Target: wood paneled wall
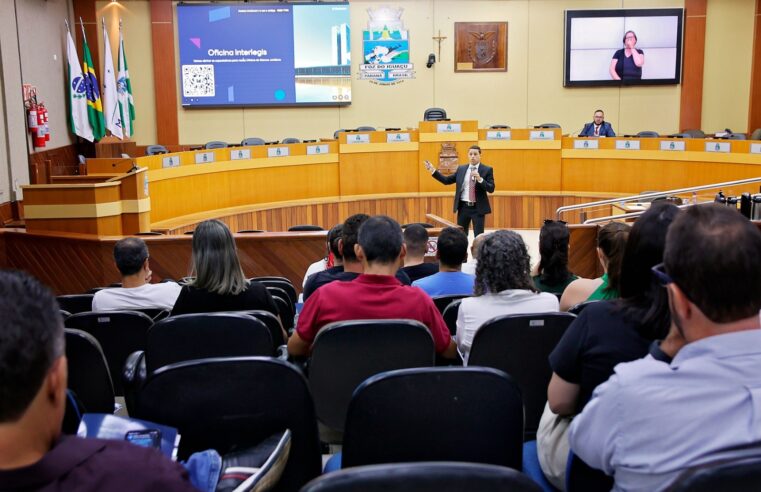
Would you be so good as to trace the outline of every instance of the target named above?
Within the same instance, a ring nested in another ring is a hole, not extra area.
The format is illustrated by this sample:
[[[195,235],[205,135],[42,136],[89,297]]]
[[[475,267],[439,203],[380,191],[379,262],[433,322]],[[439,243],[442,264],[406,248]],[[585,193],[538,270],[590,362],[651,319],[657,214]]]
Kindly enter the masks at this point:
[[[29,154],[30,180],[30,184],[45,184],[50,183],[50,176],[59,175],[74,175],[79,173],[79,168],[78,159],[79,149],[77,144],[72,144],[63,147],[35,152]]]
[[[753,40],[752,61],[751,80],[749,110],[749,118],[748,131],[751,132],[757,128],[761,128],[761,0],[756,0],[754,23],[754,33]]]
[[[707,0],[685,0],[685,16],[683,57],[682,64],[683,68],[681,89],[680,110],[680,130],[695,129],[701,128],[703,86]]]

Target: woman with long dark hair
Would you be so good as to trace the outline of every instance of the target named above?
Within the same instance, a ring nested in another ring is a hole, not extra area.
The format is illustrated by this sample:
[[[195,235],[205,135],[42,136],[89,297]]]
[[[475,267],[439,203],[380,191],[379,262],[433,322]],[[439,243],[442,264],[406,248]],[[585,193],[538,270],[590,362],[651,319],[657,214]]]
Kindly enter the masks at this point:
[[[535,286],[539,291],[561,295],[567,286],[578,277],[568,270],[568,257],[570,233],[565,222],[547,219],[540,231],[539,242],[540,261],[537,267],[537,275],[532,277]]]

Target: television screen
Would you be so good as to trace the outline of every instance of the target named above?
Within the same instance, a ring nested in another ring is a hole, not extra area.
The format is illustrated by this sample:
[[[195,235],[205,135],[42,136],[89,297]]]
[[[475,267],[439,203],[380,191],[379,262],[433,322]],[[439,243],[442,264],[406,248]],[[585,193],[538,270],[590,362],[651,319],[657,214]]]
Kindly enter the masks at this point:
[[[188,107],[311,105],[345,105],[351,102],[349,3],[317,3],[313,4],[261,3],[218,4],[178,4],[177,9],[182,105]]]
[[[569,10],[565,12],[565,59],[564,86],[599,86],[679,84],[681,72],[683,9],[619,9],[615,10]]]

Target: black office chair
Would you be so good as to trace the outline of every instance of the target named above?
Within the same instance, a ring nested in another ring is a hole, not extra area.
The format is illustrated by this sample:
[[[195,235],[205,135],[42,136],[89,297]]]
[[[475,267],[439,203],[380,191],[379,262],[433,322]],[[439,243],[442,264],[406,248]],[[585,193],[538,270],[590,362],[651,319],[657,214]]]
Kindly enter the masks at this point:
[[[150,145],[146,147],[146,155],[148,156],[168,153],[168,149],[165,146],[156,144],[157,145]]]
[[[164,233],[156,231],[149,231],[145,232],[138,232],[133,235],[137,236],[162,236],[165,234]]]
[[[347,413],[342,455],[342,468],[383,463],[430,461],[461,461],[506,466],[517,470],[521,470],[523,430],[523,410],[520,390],[507,374],[495,369],[466,367],[462,368],[422,368],[391,371],[369,378],[355,391]]]
[[[561,128],[560,124],[554,123],[542,123],[544,124],[536,125],[533,127],[536,129],[548,129]]]
[[[292,144],[301,143],[301,141],[299,138],[291,137],[286,137],[288,138],[284,138],[281,142],[283,144]]]
[[[442,316],[452,336],[456,336],[456,323],[462,299],[457,299],[450,302],[444,309]]]
[[[363,132],[372,131],[376,131],[376,128],[372,126],[360,126],[355,129],[358,131]]]
[[[71,316],[71,313],[65,310],[61,309],[59,311],[62,319],[64,320]]]
[[[566,485],[566,492],[609,492],[613,487],[614,483],[614,479],[600,470],[591,467],[572,452],[571,451],[567,468]]]
[[[107,362],[99,343],[93,336],[83,331],[74,329],[65,329],[66,355],[68,363],[68,388],[75,392],[85,410],[92,413],[113,413],[115,400],[113,385]]]
[[[290,453],[283,474],[274,490],[283,491],[296,491],[303,485],[321,473],[321,458],[314,407],[306,381],[301,373],[291,364],[277,359],[261,357],[234,357],[205,359],[172,364],[154,372],[137,394],[136,407],[131,416],[176,427],[182,436],[178,457],[185,460],[192,452],[215,448],[222,456],[233,450],[249,448],[275,433],[290,429],[292,436]]]
[[[682,132],[691,135],[691,138],[696,138],[700,139],[705,138],[705,134],[702,130],[696,129],[688,129],[690,130],[685,130]]]
[[[255,229],[245,229],[237,231],[238,234],[251,233],[262,233],[266,232],[265,230]]]
[[[567,313],[545,313],[537,314],[499,316],[484,323],[474,336],[467,366],[485,366],[499,369],[509,374],[520,387],[525,409],[526,427],[526,440],[533,440],[547,399],[547,389],[552,373],[548,360],[550,354],[575,316]]]
[[[483,492],[540,492],[542,489],[528,477],[517,471],[506,467],[486,464],[444,461],[438,462],[400,463],[360,466],[327,474],[317,478],[306,485],[300,492],[435,492],[458,491]]]
[[[291,281],[283,277],[279,278],[274,278],[256,277],[248,280],[263,283],[267,287],[277,287],[285,291],[294,306],[298,301],[298,295],[294,286]]]
[[[731,132],[726,135],[725,138],[731,140],[746,140],[747,136],[743,133],[737,133]]]
[[[447,115],[446,111],[442,108],[437,108],[429,108],[424,111],[424,121],[430,121],[445,120],[447,119]]]
[[[749,140],[761,140],[761,128],[756,128],[751,134],[749,138]]]
[[[679,132],[681,133],[676,133],[668,135],[669,138],[675,138],[690,139],[694,138],[691,134],[684,132]]]
[[[635,136],[639,138],[659,138],[660,136],[658,132],[652,131],[639,131]]]
[[[95,294],[89,293],[87,294],[83,294],[61,295],[56,298],[59,305],[60,309],[73,314],[90,311],[92,310],[92,300]]]
[[[254,317],[261,321],[268,328],[273,346],[273,353],[277,353],[279,348],[287,343],[287,341],[284,337],[283,332],[283,327],[278,316],[268,311],[260,310],[246,310],[244,311],[236,311],[233,313],[243,314]]]
[[[324,230],[321,226],[315,225],[295,225],[288,228],[289,233],[290,232],[294,232],[298,231],[302,232],[307,231],[324,231]]]
[[[256,146],[263,145],[265,144],[265,140],[261,138],[257,137],[250,137],[242,140],[240,145],[243,146]]]
[[[420,322],[409,320],[359,320],[331,323],[320,330],[313,343],[308,376],[318,418],[326,427],[340,434],[343,430],[348,406],[355,389],[367,378],[388,370],[415,367],[431,367],[434,363],[434,342],[428,328]]]
[[[124,391],[121,382],[121,378],[115,376],[121,374],[123,366],[129,355],[136,351],[145,350],[148,330],[153,324],[153,320],[145,314],[133,311],[107,311],[102,312],[85,312],[74,314],[65,320],[65,327],[82,330],[94,336],[100,344],[107,360],[110,373],[114,375],[113,382],[115,395],[123,395]]]
[[[348,131],[345,129],[339,129],[335,131],[333,135],[334,139],[338,140],[339,136],[340,133]]]
[[[729,459],[702,465],[690,468],[683,472],[679,476],[667,490],[671,492],[712,492],[716,491],[727,492],[741,492],[761,490],[761,458],[757,453],[753,456],[736,459]]]
[[[433,301],[440,313],[444,314],[443,313],[447,306],[452,302],[470,296],[466,295],[445,295],[441,296],[436,296],[432,298]]]
[[[508,125],[504,124],[494,124],[496,125],[492,125],[488,128],[493,129],[510,129],[512,128]]]
[[[221,141],[210,141],[205,144],[204,148],[208,150],[219,149],[228,147],[228,143]]]
[[[139,312],[145,314],[151,318],[154,323],[162,320],[169,317],[171,312],[169,309],[157,308],[144,308],[140,309],[131,309],[131,311]]]
[[[568,312],[577,316],[587,307],[590,305],[601,301],[599,300],[588,300],[577,304],[568,309]]]
[[[295,305],[291,301],[287,293],[282,289],[278,287],[266,287],[272,297],[278,309],[279,316],[284,328],[289,331],[294,327]]]

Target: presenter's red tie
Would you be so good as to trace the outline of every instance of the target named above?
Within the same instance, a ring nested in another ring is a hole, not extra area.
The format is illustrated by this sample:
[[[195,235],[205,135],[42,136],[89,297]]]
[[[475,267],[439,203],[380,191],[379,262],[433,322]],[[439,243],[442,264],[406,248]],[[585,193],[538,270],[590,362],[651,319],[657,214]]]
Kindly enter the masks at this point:
[[[469,188],[468,201],[472,203],[476,202],[476,194],[475,179],[473,176],[474,171],[475,173],[476,168],[472,167],[470,168],[471,172],[471,179],[469,184]]]

